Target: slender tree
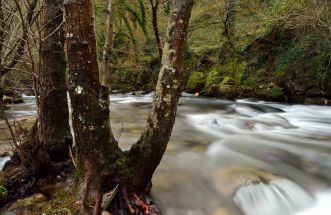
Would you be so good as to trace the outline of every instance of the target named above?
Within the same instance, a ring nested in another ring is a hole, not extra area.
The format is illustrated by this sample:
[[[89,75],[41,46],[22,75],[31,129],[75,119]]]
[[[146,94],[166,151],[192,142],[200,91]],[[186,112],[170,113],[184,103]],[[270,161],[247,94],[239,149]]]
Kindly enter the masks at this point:
[[[152,11],[152,24],[154,33],[158,48],[159,55],[160,57],[160,61],[162,58],[163,46],[159,30],[158,25],[158,10],[160,2],[159,0],[150,0],[150,3]]]
[[[69,157],[68,149],[71,143],[71,137],[69,125],[67,93],[65,73],[66,65],[64,57],[64,42],[63,19],[62,2],[57,0],[44,0],[43,21],[43,31],[40,50],[41,64],[41,69],[37,80],[38,102],[38,132],[39,142],[46,145],[47,150],[52,159],[52,160],[61,161]]]
[[[103,55],[104,61],[103,80],[103,85],[105,86],[109,86],[110,84],[110,58],[113,42],[113,24],[114,12],[115,4],[114,0],[108,0],[107,16],[106,23],[106,27],[105,42]]]

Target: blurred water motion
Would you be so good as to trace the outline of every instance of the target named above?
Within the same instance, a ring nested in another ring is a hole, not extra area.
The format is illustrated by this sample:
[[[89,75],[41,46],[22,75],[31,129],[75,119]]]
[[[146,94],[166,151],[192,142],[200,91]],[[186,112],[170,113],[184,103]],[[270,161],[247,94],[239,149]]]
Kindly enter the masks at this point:
[[[258,102],[247,100],[230,101],[195,97],[185,94],[181,99],[173,134],[165,156],[156,172],[154,177],[152,195],[159,205],[165,215],[197,214],[224,215],[329,215],[331,210],[331,192],[327,192],[331,187],[331,107],[319,106],[291,105],[275,103]],[[152,94],[137,96],[126,94],[111,95],[111,118],[115,136],[119,139],[120,146],[124,149],[128,149],[137,140],[145,125],[146,118],[152,99]],[[7,112],[12,117],[22,117],[35,114],[35,108],[34,99],[29,97],[26,104],[15,105]]]

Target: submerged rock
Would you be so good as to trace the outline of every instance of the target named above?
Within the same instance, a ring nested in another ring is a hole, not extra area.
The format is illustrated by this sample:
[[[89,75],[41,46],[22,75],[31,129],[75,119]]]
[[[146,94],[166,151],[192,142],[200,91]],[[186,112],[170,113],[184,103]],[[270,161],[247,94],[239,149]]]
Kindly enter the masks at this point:
[[[265,182],[253,183],[240,187],[236,192],[233,198],[238,207],[242,209],[246,215],[272,215],[289,214],[293,214],[301,210],[310,206],[315,202],[313,198],[309,193],[289,179],[283,178],[279,179],[272,180],[267,183]]]
[[[250,184],[267,183],[272,180],[278,178],[278,176],[269,172],[250,167],[244,166],[239,166],[235,165],[233,166],[229,166],[225,168],[220,168],[213,172],[213,180],[215,188],[223,195],[230,196],[234,194],[239,187],[245,186]]]

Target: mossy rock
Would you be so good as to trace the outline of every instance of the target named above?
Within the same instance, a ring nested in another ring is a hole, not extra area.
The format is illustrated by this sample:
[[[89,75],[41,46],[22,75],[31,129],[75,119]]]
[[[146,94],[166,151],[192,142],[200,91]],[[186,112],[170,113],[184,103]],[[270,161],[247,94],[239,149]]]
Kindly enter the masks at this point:
[[[193,72],[189,77],[189,78],[186,85],[186,91],[193,93],[196,92],[201,92],[203,89],[204,88],[206,79],[204,74],[201,72]]]

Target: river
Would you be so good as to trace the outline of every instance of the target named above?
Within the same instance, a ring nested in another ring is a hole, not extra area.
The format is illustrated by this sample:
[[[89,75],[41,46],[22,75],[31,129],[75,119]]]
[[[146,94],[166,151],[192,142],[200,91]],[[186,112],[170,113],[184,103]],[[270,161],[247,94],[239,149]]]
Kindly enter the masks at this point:
[[[153,187],[151,195],[165,215],[309,215],[330,215],[331,209],[331,108],[327,106],[294,105],[247,100],[230,101],[217,99],[196,97],[185,93],[180,100],[177,117],[172,136],[165,155],[153,178]],[[128,149],[137,140],[145,125],[146,117],[152,101],[152,94],[137,96],[126,94],[116,94],[111,96],[111,120],[114,133],[122,149]],[[34,97],[24,97],[26,103],[12,106],[7,112],[8,117],[22,118],[36,115]]]

